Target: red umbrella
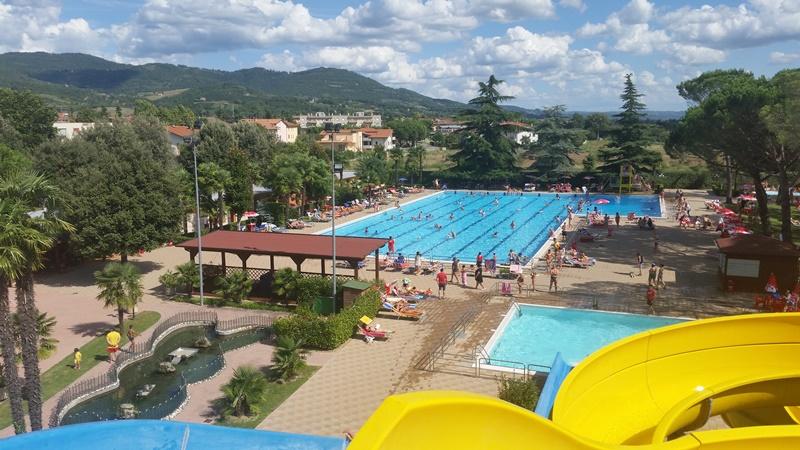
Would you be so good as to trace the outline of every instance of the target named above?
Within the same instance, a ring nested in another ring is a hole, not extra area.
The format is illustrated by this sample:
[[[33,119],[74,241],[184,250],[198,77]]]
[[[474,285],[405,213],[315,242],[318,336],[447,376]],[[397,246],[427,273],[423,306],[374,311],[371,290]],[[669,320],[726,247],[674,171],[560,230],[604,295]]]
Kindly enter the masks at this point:
[[[743,194],[745,195],[740,195],[740,199],[748,201],[755,201],[756,199],[757,198],[753,195],[749,194]]]
[[[740,227],[736,227],[733,229],[733,233],[742,234],[751,234],[752,232],[748,229],[744,227],[738,226]]]
[[[260,215],[255,211],[247,211],[242,214],[242,216],[245,218],[249,218],[254,217]]]
[[[728,208],[723,208],[717,211],[719,214],[726,215],[737,215],[737,213],[732,210]]]
[[[600,198],[602,199],[595,200],[594,203],[597,204],[606,204],[610,203],[609,200]]]

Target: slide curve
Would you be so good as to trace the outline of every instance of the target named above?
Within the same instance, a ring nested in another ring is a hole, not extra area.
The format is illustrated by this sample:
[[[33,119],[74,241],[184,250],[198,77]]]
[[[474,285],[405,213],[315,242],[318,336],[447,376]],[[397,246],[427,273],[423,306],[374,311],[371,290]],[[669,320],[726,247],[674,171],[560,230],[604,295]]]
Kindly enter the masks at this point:
[[[376,449],[559,449],[591,450],[639,447],[650,450],[694,450],[779,449],[800,448],[800,427],[797,422],[800,400],[800,313],[779,313],[727,317],[694,321],[648,331],[616,342],[590,355],[567,376],[556,398],[551,422],[531,412],[494,398],[454,391],[417,392],[388,397],[357,434],[349,448],[353,450]],[[699,430],[711,416],[720,415],[732,429]]]

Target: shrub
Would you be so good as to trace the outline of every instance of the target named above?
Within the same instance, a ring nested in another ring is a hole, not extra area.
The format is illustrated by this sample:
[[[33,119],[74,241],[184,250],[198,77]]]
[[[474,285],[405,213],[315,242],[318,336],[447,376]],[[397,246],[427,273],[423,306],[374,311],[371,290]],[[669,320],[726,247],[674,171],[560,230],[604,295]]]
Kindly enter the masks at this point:
[[[539,388],[534,377],[520,380],[504,377],[499,381],[498,394],[499,398],[506,401],[532,411],[535,407],[539,396]]]
[[[277,343],[277,347],[273,355],[272,360],[273,365],[272,369],[280,380],[287,381],[294,379],[301,370],[306,367],[305,356],[306,351],[302,349],[303,343],[302,339],[295,340],[291,336],[283,335],[278,338]]]
[[[274,322],[275,333],[279,336],[289,336],[296,340],[302,339],[308,347],[324,350],[333,350],[345,342],[352,336],[360,318],[365,315],[371,317],[375,316],[380,307],[381,301],[379,292],[375,290],[368,290],[355,299],[353,306],[335,315],[326,318],[305,310],[292,316],[278,319]]]
[[[266,377],[259,371],[253,367],[249,366],[242,366],[234,370],[233,378],[225,385],[221,389],[225,397],[225,408],[224,413],[238,416],[258,414],[257,404],[260,402],[268,384]]]
[[[181,285],[181,278],[179,274],[170,270],[168,270],[159,277],[159,282],[164,286],[168,293],[173,293],[177,287]]]
[[[198,266],[192,261],[176,266],[178,281],[178,285],[183,286],[188,294],[190,292],[194,289],[199,288],[200,284]]]
[[[332,283],[329,278],[315,277],[308,277],[306,278],[302,278],[297,281],[295,287],[295,296],[298,306],[308,308],[312,306],[316,298],[320,296],[329,296],[332,288]]]
[[[272,286],[273,293],[277,298],[285,300],[288,299],[296,298],[298,286],[302,278],[301,274],[289,268],[285,268],[275,272],[275,277]]]
[[[249,294],[252,288],[253,282],[244,271],[235,271],[230,275],[220,280],[219,284],[221,293],[225,300],[237,303],[241,303],[244,298]]]

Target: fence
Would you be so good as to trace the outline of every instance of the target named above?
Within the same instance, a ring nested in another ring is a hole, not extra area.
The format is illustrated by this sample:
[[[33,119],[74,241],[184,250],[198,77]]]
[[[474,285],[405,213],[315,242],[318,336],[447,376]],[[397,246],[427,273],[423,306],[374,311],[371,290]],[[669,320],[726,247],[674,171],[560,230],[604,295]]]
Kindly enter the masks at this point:
[[[104,374],[78,382],[64,390],[50,415],[49,422],[50,429],[59,426],[65,415],[72,407],[83,401],[114,389],[119,386],[119,373],[126,367],[136,361],[143,359],[152,355],[158,343],[178,328],[197,325],[215,325],[216,332],[223,335],[250,328],[268,328],[272,326],[272,318],[268,316],[246,316],[228,320],[220,321],[215,312],[203,311],[192,311],[179,313],[161,322],[153,331],[149,339],[145,341],[135,342],[127,351],[119,352],[116,361]]]

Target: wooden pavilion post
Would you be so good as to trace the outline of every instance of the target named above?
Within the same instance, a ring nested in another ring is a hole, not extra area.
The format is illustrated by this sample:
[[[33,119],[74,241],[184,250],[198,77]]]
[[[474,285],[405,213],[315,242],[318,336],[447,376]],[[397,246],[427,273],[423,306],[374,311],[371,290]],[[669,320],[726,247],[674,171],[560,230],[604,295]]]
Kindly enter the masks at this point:
[[[226,253],[225,251],[221,251],[221,262],[222,270],[224,275],[227,275],[226,266]]]
[[[324,258],[320,258],[321,266],[321,275],[323,275],[324,276],[326,274],[325,269],[325,260]]]
[[[275,270],[275,266],[274,255],[272,254],[269,255],[270,259],[270,270],[274,272]]]
[[[357,280],[358,280],[359,276],[357,275],[359,274],[358,261],[350,261],[350,264],[353,265],[354,269],[354,279]]]
[[[248,253],[240,253],[236,254],[238,255],[242,263],[242,270],[246,272],[247,270],[247,261],[249,257],[252,254]]]
[[[375,249],[375,281],[379,281],[379,273],[380,269],[379,256],[379,249]]]

